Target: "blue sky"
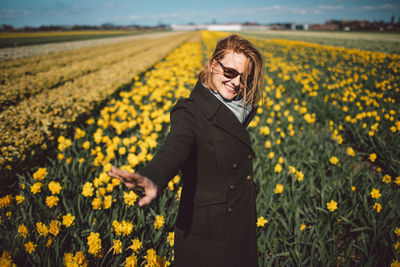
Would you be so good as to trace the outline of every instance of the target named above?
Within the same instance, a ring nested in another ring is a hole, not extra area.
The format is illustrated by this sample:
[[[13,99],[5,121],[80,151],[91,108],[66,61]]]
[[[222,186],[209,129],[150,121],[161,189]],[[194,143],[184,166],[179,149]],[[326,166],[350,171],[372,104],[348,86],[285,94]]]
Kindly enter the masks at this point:
[[[254,0],[231,0],[227,1],[207,0],[190,1],[186,0],[159,1],[151,0],[117,0],[113,1],[99,0],[0,0],[0,24],[10,24],[15,27],[49,25],[100,25],[104,23],[112,23],[118,25],[129,25],[136,24],[145,25],[194,23],[199,24],[210,23],[214,21],[218,23],[239,22],[257,22],[263,24],[282,22],[309,23],[323,23],[328,19],[371,20],[382,20],[388,22],[393,14],[397,23],[400,13],[400,0],[272,0],[268,1]]]

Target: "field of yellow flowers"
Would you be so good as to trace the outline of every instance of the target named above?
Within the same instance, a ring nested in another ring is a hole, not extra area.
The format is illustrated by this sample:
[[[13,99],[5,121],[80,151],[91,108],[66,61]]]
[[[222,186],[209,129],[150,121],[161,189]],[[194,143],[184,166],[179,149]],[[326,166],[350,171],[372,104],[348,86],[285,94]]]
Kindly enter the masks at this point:
[[[400,258],[400,153],[399,86],[400,56],[346,49],[295,41],[251,39],[262,52],[265,60],[265,99],[259,103],[258,114],[249,127],[255,153],[255,181],[258,186],[257,202],[259,266],[398,266]],[[20,266],[166,266],[172,265],[174,240],[173,227],[180,196],[181,184],[179,175],[173,177],[159,200],[143,208],[137,206],[138,195],[107,175],[112,164],[134,172],[150,161],[165,138],[169,127],[169,112],[177,99],[188,96],[197,79],[197,73],[214,48],[216,40],[228,34],[222,33],[201,32],[201,37],[194,35],[143,74],[132,76],[133,82],[104,104],[98,114],[74,123],[72,131],[57,135],[56,153],[46,163],[18,175],[18,190],[0,197],[0,265],[14,263]]]

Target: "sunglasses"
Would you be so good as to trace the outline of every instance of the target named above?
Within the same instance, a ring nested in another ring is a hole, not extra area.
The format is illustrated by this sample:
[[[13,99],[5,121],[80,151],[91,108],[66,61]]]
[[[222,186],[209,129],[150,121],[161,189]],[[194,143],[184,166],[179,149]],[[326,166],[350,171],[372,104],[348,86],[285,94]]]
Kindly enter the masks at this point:
[[[223,74],[226,78],[230,79],[234,79],[235,78],[239,75],[242,75],[236,70],[232,68],[226,67],[218,60],[216,60],[222,68],[223,70]],[[243,77],[241,76],[241,80],[243,80]]]

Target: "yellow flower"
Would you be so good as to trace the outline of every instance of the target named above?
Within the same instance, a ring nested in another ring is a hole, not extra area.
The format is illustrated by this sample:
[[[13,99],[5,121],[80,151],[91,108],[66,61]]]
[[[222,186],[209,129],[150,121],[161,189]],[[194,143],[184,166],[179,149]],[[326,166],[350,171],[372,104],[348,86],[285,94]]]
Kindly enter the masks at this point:
[[[33,184],[30,188],[31,192],[34,194],[40,193],[41,192],[41,188],[43,184],[41,182],[37,182]]]
[[[137,193],[136,195],[132,190],[128,192],[129,193],[125,192],[124,193],[123,197],[124,199],[124,203],[129,206],[133,206],[138,197]]]
[[[51,181],[48,185],[49,190],[53,193],[51,194],[59,194],[62,188],[63,187],[61,187],[59,182]]]
[[[394,231],[397,237],[400,237],[400,228],[396,228]]]
[[[156,267],[158,266],[157,261],[157,257],[155,249],[148,249],[147,251],[147,255],[143,257],[146,259],[147,263],[147,265],[145,266],[152,267]]]
[[[269,147],[270,149],[272,145],[270,140],[267,140],[265,143],[265,148],[269,149]]]
[[[351,189],[352,191],[356,191],[356,187],[354,186],[352,186]]]
[[[32,254],[32,252],[34,252],[37,246],[37,245],[30,241],[23,246],[25,246],[25,250],[30,254]]]
[[[130,235],[133,230],[134,227],[132,223],[129,222],[124,220],[120,223],[116,220],[114,220],[112,224],[113,227],[116,234],[116,235],[120,235],[122,234],[125,236]]]
[[[280,173],[282,170],[282,165],[278,163],[277,165],[276,163],[274,170],[276,173]]]
[[[355,156],[355,152],[353,148],[352,147],[348,147],[346,151],[347,155],[354,157]]]
[[[95,210],[97,210],[101,209],[102,203],[102,199],[100,198],[94,198],[92,201],[92,208]]]
[[[281,194],[283,192],[284,186],[281,184],[276,184],[276,186],[274,190],[274,193],[277,194]]]
[[[53,241],[53,238],[51,237],[49,237],[46,243],[46,247],[50,247]]]
[[[257,221],[257,226],[259,227],[263,227],[267,222],[268,224],[268,220],[264,219],[264,217],[262,216],[258,218]]]
[[[87,238],[87,243],[89,247],[88,251],[89,253],[94,255],[98,254],[101,250],[101,242],[100,235],[99,233],[91,232],[89,236]]]
[[[379,199],[381,197],[381,193],[380,193],[379,189],[377,189],[373,188],[370,194],[371,194],[371,197],[375,199]]]
[[[82,195],[84,195],[86,197],[92,196],[94,191],[94,188],[92,183],[90,182],[86,182],[83,186],[82,191]]]
[[[174,232],[169,232],[167,237],[167,241],[170,245],[172,248],[174,245]]]
[[[375,203],[373,207],[373,211],[374,210],[379,213],[380,212],[382,207],[381,204],[377,203]]]
[[[107,209],[111,208],[112,202],[112,196],[110,195],[108,195],[104,197],[103,208],[106,209]]]
[[[382,181],[386,183],[390,183],[391,181],[391,176],[387,174],[383,176]]]
[[[157,215],[154,222],[154,228],[156,229],[160,229],[163,225],[165,221],[164,216],[161,215]]]
[[[132,245],[128,248],[131,249],[136,253],[142,248],[142,243],[138,238],[134,238],[136,239],[132,240]]]
[[[400,267],[400,262],[399,262],[396,260],[392,262],[390,267]]]
[[[328,203],[327,204],[327,208],[332,212],[336,210],[337,208],[337,202],[336,202],[333,200],[332,200]]]
[[[394,244],[394,247],[396,251],[400,252],[400,241],[396,241],[398,242]]]
[[[273,151],[269,152],[268,157],[268,158],[273,159],[274,157],[274,153]]]
[[[47,173],[47,169],[45,168],[39,168],[33,175],[34,180],[39,181],[43,180],[46,177]]]
[[[0,198],[0,208],[5,208],[10,206],[11,204],[12,199],[12,195],[7,195],[4,197]]]
[[[376,160],[377,156],[375,153],[371,153],[373,154],[370,154],[369,158],[371,162],[374,162]]]
[[[37,230],[40,236],[47,236],[48,232],[48,229],[46,225],[41,222],[37,222],[36,224]]]
[[[124,266],[127,267],[136,267],[138,266],[137,259],[136,255],[133,252],[132,255],[126,258],[126,261]]]
[[[75,217],[76,216],[73,216],[69,213],[63,216],[63,220],[62,224],[66,226],[67,228],[71,226],[73,224]]]
[[[400,185],[400,176],[397,176],[395,182],[399,187]]]
[[[9,251],[5,250],[2,254],[0,258],[0,266],[5,267],[14,267],[17,266],[13,263],[11,255]]]
[[[88,150],[90,147],[90,142],[89,141],[85,141],[82,146],[84,149]]]
[[[296,175],[298,181],[301,182],[304,178],[304,174],[302,172],[298,171],[297,171],[295,175]]]
[[[46,197],[46,205],[50,208],[51,208],[58,205],[59,198],[56,196],[50,196]]]
[[[330,163],[336,165],[339,161],[337,157],[336,156],[332,156],[330,159]]]
[[[61,222],[60,222],[57,220],[53,220],[50,222],[49,229],[49,233],[53,235],[53,236],[57,236],[59,232],[60,228]]]
[[[17,195],[15,198],[16,201],[18,205],[23,203],[24,199],[25,200],[24,196],[20,195]]]
[[[120,240],[114,239],[113,240],[113,255],[122,253],[122,242]]]
[[[22,224],[18,227],[18,231],[21,235],[22,236],[25,238],[27,238],[28,230],[28,228],[23,224]]]

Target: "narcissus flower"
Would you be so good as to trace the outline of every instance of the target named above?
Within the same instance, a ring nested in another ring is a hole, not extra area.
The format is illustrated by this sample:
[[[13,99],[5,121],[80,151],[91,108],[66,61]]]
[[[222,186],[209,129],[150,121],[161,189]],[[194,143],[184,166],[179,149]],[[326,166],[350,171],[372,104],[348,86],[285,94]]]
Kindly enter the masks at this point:
[[[154,228],[156,229],[160,229],[164,224],[165,220],[163,215],[157,215],[154,222]]]
[[[99,233],[91,232],[89,236],[87,238],[87,243],[89,247],[88,251],[89,253],[94,255],[98,254],[101,250],[101,242],[100,235]]]
[[[371,197],[375,199],[379,199],[381,197],[381,193],[380,193],[379,189],[377,189],[373,188],[370,194],[371,194]]]
[[[336,210],[337,208],[337,202],[336,202],[333,200],[332,200],[328,203],[327,204],[327,208],[332,212]]]
[[[34,194],[40,193],[41,192],[41,188],[43,184],[41,182],[37,182],[33,184],[30,188],[31,192]]]
[[[122,253],[122,242],[120,240],[114,239],[113,240],[113,255]]]
[[[94,191],[94,188],[92,183],[90,182],[86,182],[83,186],[82,190],[82,194],[86,197],[92,196]]]
[[[69,213],[63,216],[63,220],[62,224],[66,226],[67,228],[71,226],[73,224],[75,217],[76,216],[73,216]]]
[[[50,196],[46,197],[46,205],[50,208],[51,208],[58,205],[59,198],[56,196]]]
[[[371,153],[373,154],[370,154],[369,158],[371,162],[375,162],[376,158],[377,160],[377,155],[375,153]]]
[[[128,192],[124,192],[123,199],[124,197],[124,203],[129,206],[134,206],[134,204],[138,197],[138,195],[134,193],[134,190],[133,192],[132,190]]]
[[[34,180],[39,181],[43,180],[46,177],[47,173],[47,169],[45,168],[39,168],[33,175]]]
[[[330,161],[331,164],[336,165],[339,161],[337,157],[336,156],[332,156],[329,161]]]
[[[48,187],[52,194],[59,194],[62,188],[59,182],[51,181],[50,183],[49,181]]]
[[[172,248],[174,245],[174,232],[169,232],[167,237],[167,241]]]
[[[274,190],[274,193],[277,194],[281,194],[283,192],[284,186],[281,184],[276,184],[276,186]]]
[[[37,231],[38,232],[40,236],[47,236],[48,232],[48,229],[46,225],[41,222],[38,222],[36,223]]]
[[[25,238],[27,238],[28,230],[28,228],[23,224],[21,224],[18,228],[18,233],[22,234],[20,235],[23,236]]]
[[[32,252],[34,252],[37,246],[37,245],[30,241],[23,246],[25,246],[25,250],[30,254],[32,254]]]
[[[374,210],[379,213],[380,212],[382,207],[381,204],[377,203],[375,203],[373,207],[373,211]]]
[[[132,240],[132,245],[128,248],[131,249],[136,253],[142,248],[142,243],[138,238],[134,238],[136,239]]]
[[[257,226],[259,227],[263,227],[267,222],[268,224],[268,220],[264,219],[264,217],[262,216],[260,217],[259,217],[257,221]]]

